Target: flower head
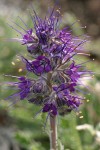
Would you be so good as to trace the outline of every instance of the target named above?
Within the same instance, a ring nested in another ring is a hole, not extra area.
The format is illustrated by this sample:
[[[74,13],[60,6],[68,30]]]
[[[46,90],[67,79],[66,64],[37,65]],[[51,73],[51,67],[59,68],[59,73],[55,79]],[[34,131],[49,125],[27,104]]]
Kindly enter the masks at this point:
[[[25,77],[21,77],[17,79],[20,81],[13,84],[18,87],[19,91],[18,95],[20,96],[20,100],[25,99],[29,102],[38,105],[40,105],[42,108],[41,112],[50,114],[55,115],[61,114],[61,110],[63,109],[67,111],[68,112],[72,112],[70,111],[75,110],[77,111],[79,106],[81,105],[84,98],[77,93],[78,86],[80,85],[80,79],[85,75],[91,73],[88,71],[84,70],[84,68],[81,64],[77,64],[75,60],[75,56],[78,55],[78,51],[81,50],[81,45],[87,40],[78,39],[78,37],[74,37],[68,27],[61,29],[59,29],[58,24],[60,15],[53,10],[45,19],[43,19],[37,16],[36,12],[34,10],[34,16],[32,20],[34,24],[34,30],[33,28],[29,28],[23,35],[21,32],[22,39],[18,40],[21,41],[22,45],[25,45],[27,50],[30,54],[31,56],[31,60],[26,59],[22,55],[22,59],[26,66],[26,69],[28,73],[34,74],[38,77],[37,78],[33,80],[32,78],[30,79],[27,74],[27,78]]]

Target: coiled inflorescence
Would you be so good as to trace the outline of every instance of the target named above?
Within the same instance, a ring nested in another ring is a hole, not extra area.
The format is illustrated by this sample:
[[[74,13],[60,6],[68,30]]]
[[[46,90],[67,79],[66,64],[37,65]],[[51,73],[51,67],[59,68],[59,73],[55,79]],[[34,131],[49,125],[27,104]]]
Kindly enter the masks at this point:
[[[52,115],[56,115],[60,113],[63,109],[67,112],[71,112],[73,110],[77,110],[84,98],[81,97],[79,93],[77,96],[77,91],[78,87],[80,84],[80,79],[85,75],[90,73],[91,72],[85,70],[84,66],[81,65],[83,64],[76,64],[75,56],[81,51],[82,45],[87,40],[82,40],[77,37],[74,37],[68,27],[62,29],[59,29],[59,20],[60,16],[58,12],[54,11],[54,8],[52,11],[44,20],[37,16],[36,12],[34,12],[34,17],[33,15],[32,20],[34,25],[34,29],[32,28],[25,30],[24,29],[25,33],[20,32],[21,36],[21,39],[17,39],[23,44],[21,45],[25,45],[31,57],[30,61],[26,57],[21,56],[23,62],[25,63],[26,69],[29,73],[34,74],[37,76],[35,79],[29,78],[27,73],[26,77],[22,76],[18,78],[19,82],[12,83],[13,85],[18,87],[18,91],[16,95],[16,96],[20,97],[20,101],[25,99],[29,101],[31,103],[42,106],[41,112],[45,113],[46,112]],[[15,94],[9,97],[12,98]]]

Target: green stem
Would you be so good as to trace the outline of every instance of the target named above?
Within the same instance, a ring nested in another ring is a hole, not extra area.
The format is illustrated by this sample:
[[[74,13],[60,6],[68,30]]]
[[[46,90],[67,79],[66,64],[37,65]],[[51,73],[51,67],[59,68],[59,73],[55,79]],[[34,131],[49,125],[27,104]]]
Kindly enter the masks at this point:
[[[57,119],[56,116],[50,115],[50,150],[57,150],[57,121],[56,123]]]

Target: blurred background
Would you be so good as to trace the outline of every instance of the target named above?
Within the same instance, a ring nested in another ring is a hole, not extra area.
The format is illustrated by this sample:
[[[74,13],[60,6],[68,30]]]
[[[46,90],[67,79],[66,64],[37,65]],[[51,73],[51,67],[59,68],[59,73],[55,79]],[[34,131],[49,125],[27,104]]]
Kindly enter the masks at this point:
[[[13,28],[17,26],[12,22],[16,22],[22,26],[24,26],[18,17],[19,16],[32,28],[32,23],[30,18],[29,11],[31,9],[31,5],[33,5],[35,10],[37,11],[40,16],[44,16],[48,7],[49,6],[53,6],[55,0],[15,0],[17,1],[9,0],[0,0],[0,150],[49,150],[49,140],[46,130],[44,132],[43,126],[45,121],[44,116],[40,115],[34,119],[35,114],[39,108],[34,106],[26,101],[21,101],[13,106],[9,107],[9,102],[2,100],[12,94],[12,89],[4,84],[2,82],[11,81],[15,80],[9,77],[4,77],[3,74],[20,75],[24,75],[22,63],[18,60],[17,55],[21,53],[25,53],[25,47],[16,42],[10,42],[3,39],[7,39],[17,37],[17,33],[7,24],[13,25]],[[79,56],[78,60],[86,61],[89,59],[92,61],[86,64],[89,70],[93,70],[94,74],[93,78],[89,79],[84,79],[84,85],[88,86],[88,90],[84,89],[89,93],[86,95],[84,95],[86,98],[79,114],[72,113],[69,115],[60,116],[58,125],[59,137],[59,150],[63,150],[63,144],[64,146],[64,150],[100,150],[100,0],[58,0],[59,6],[61,7],[62,21],[63,22],[62,26],[69,25],[72,31],[73,35],[87,34],[89,37],[89,41],[85,47],[85,51],[91,55],[89,56]],[[81,20],[72,26],[70,25],[77,20]]]

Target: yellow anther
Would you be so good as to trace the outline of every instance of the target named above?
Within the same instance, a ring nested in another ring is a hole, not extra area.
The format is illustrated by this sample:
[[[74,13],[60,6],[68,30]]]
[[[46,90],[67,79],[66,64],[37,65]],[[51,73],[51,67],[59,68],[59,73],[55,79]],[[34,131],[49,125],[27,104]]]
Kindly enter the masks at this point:
[[[17,72],[22,72],[22,68],[21,68],[17,70],[19,71]]]
[[[87,102],[91,101],[89,100],[88,98]]]
[[[85,117],[83,116],[78,117],[81,119]]]
[[[20,59],[15,59],[19,62],[20,62]]]
[[[15,66],[15,63],[14,62],[10,62],[13,63],[11,64]]]

